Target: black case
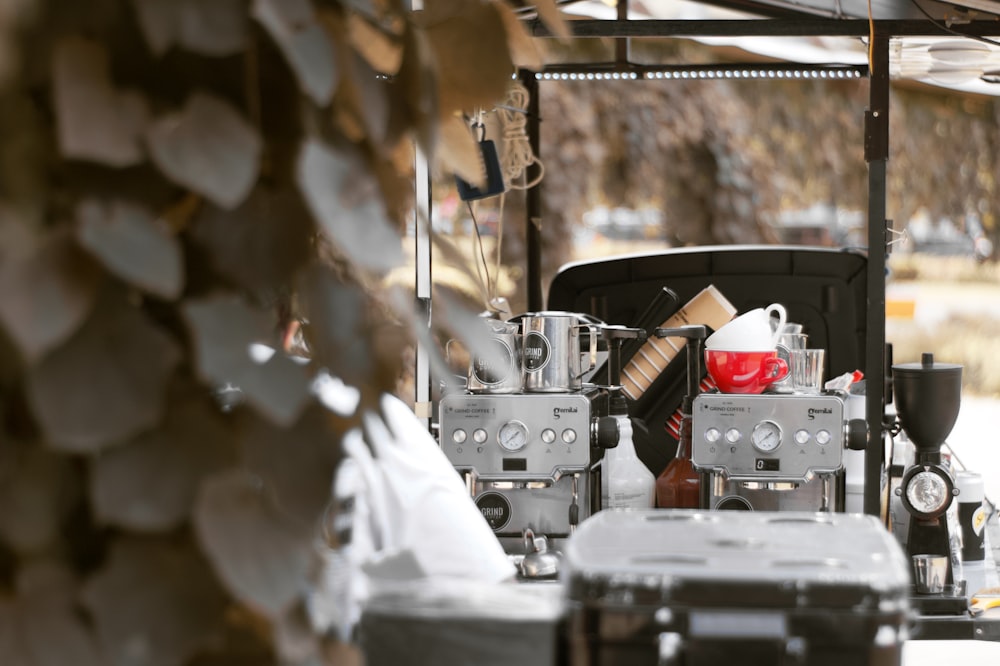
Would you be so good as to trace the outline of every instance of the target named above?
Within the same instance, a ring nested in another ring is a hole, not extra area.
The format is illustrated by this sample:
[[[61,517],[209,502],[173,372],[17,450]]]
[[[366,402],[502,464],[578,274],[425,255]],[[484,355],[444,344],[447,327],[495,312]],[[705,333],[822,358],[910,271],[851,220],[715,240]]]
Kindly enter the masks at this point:
[[[867,258],[862,252],[827,248],[779,246],[714,246],[674,249],[652,254],[640,254],[569,264],[560,268],[549,287],[548,309],[588,313],[609,324],[640,326],[640,318],[655,321],[654,329],[673,313],[711,283],[741,312],[778,302],[786,307],[789,322],[802,323],[809,347],[825,349],[826,379],[865,368],[867,293]],[[658,474],[675,455],[676,441],[663,434],[664,424],[679,407],[686,389],[684,353],[678,355],[639,400],[629,407],[631,416],[644,420],[651,436],[635,438],[636,451],[654,474]],[[678,294],[676,301],[661,298],[664,287]],[[663,302],[661,314],[648,312],[650,303]]]
[[[883,666],[899,664],[910,621],[908,561],[899,545],[873,515],[779,512],[707,512],[687,510],[605,510],[584,521],[566,545],[561,575],[567,594],[568,658],[570,666],[719,665]]]

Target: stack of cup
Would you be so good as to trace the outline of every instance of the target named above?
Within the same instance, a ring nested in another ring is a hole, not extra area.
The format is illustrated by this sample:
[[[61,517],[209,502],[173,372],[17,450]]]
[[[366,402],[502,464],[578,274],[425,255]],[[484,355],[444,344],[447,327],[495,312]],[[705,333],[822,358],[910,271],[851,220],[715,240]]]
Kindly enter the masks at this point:
[[[766,307],[748,311],[727,323],[706,339],[705,363],[708,373],[722,392],[727,393],[760,394],[774,382],[785,378],[789,371],[787,362],[778,357],[777,343],[786,322],[787,314],[783,305],[775,303]]]

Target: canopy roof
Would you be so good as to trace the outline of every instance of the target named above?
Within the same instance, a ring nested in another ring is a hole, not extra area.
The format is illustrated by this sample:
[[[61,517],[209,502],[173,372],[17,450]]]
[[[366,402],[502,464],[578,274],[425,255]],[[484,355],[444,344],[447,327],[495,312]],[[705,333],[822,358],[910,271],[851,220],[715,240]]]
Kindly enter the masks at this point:
[[[1000,95],[1000,60],[1000,0],[961,0],[946,4],[925,0],[871,0],[870,18],[868,0],[622,0],[621,6],[599,0],[565,0],[558,3],[578,36],[607,37],[685,37],[716,45],[734,46],[752,54],[790,63],[865,65],[868,61],[868,34],[876,29],[893,37],[890,43],[890,76],[895,80],[907,79],[970,93]],[[548,34],[542,22],[535,22],[535,35]],[[524,3],[522,11],[529,15],[533,10],[532,3]]]

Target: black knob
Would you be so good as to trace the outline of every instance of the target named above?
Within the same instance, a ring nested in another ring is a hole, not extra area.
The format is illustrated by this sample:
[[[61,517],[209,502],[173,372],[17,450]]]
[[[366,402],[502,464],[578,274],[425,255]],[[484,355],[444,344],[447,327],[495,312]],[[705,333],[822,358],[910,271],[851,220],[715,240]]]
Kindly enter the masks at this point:
[[[579,505],[574,503],[569,506],[568,525],[575,526],[579,524]]]
[[[867,421],[863,419],[850,419],[847,424],[847,448],[851,450],[862,451],[866,450],[869,436]]]
[[[610,416],[597,418],[593,439],[594,446],[605,449],[613,448],[617,447],[619,440],[619,434],[617,418]]]

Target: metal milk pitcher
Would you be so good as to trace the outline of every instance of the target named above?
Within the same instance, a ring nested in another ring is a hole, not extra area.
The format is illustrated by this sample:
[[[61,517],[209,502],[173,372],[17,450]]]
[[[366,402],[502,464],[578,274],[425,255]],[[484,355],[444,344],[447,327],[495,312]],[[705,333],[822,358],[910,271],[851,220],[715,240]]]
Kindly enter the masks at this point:
[[[467,383],[467,388],[471,393],[500,394],[515,393],[520,391],[522,386],[521,373],[521,337],[519,333],[519,323],[483,318],[490,334],[484,352],[479,354],[473,354],[470,360]]]
[[[580,315],[566,312],[551,311],[525,314],[522,319],[522,342],[521,353],[523,372],[523,391],[528,392],[549,392],[554,393],[576,391],[582,389],[582,377],[596,366],[598,327]],[[583,329],[589,333],[588,367],[584,368],[583,357],[580,346],[580,336]]]

